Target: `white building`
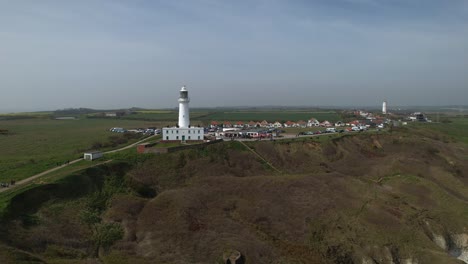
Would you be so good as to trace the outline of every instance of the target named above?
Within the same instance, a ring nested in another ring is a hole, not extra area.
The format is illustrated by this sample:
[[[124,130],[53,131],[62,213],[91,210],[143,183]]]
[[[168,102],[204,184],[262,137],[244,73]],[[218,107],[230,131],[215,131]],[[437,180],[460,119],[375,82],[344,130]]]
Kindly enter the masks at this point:
[[[87,160],[91,161],[102,157],[103,156],[102,152],[96,151],[92,151],[94,152],[88,152],[84,153],[83,159],[86,160]]]
[[[183,142],[190,141],[199,141],[203,140],[204,133],[204,129],[200,127],[190,127],[189,108],[189,104],[190,100],[188,96],[188,92],[185,86],[183,86],[180,91],[180,95],[178,100],[179,104],[179,113],[178,126],[169,128],[163,128],[162,133],[162,141],[179,141]]]

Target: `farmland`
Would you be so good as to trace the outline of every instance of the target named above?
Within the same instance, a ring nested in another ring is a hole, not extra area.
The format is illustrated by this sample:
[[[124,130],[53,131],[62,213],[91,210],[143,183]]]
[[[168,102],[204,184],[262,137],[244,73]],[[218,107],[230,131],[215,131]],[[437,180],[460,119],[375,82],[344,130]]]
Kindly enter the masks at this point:
[[[313,117],[321,121],[327,120],[331,122],[338,121],[341,117],[334,111],[317,111],[295,110],[236,110],[228,110],[224,111],[204,109],[194,109],[190,114],[191,120],[195,122],[200,121],[210,121],[214,120],[219,121],[259,121],[266,120],[272,122],[276,121],[285,122],[289,120],[294,121],[307,120]],[[125,119],[151,120],[160,121],[175,121],[178,117],[178,111],[167,111],[147,110],[145,111],[138,111],[134,114],[123,117]]]
[[[20,119],[18,120],[0,120],[0,128],[9,131],[9,135],[0,135],[0,144],[2,151],[0,155],[0,181],[5,181],[13,179],[18,180],[28,177],[54,167],[67,161],[82,157],[83,152],[91,149],[98,143],[106,143],[110,136],[121,136],[109,132],[108,129],[116,126],[129,128],[134,127],[156,126],[160,124],[153,122],[124,120],[98,119],[59,120],[45,119]]]

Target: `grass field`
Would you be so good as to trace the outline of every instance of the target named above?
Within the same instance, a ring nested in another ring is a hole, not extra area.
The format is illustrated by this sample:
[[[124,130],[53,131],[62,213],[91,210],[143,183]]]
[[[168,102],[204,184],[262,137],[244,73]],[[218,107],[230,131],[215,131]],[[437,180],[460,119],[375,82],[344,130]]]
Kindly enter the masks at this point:
[[[0,120],[0,129],[5,129],[9,131],[10,135],[0,135],[0,181],[7,181],[12,179],[19,180],[33,175],[54,167],[68,160],[73,160],[82,157],[83,151],[90,150],[95,142],[104,142],[108,140],[109,136],[117,135],[108,131],[112,127],[120,127],[129,128],[155,126],[161,125],[155,122],[109,119],[88,119],[66,120],[36,119],[22,119],[20,120]]]
[[[266,120],[270,122],[280,121],[281,122],[291,121],[308,120],[311,118],[315,118],[321,121],[327,120],[331,122],[337,121],[341,118],[337,113],[333,111],[325,112],[318,112],[296,111],[260,111],[256,112],[236,111],[231,112],[219,112],[208,114],[199,118],[202,120],[206,120],[227,121],[259,121]]]
[[[171,111],[169,110],[146,110],[144,111],[138,111],[134,114],[124,116],[122,119],[138,120],[159,121],[164,121],[169,123],[173,123],[177,122],[178,118],[178,110]],[[200,117],[204,116],[209,113],[207,112],[197,112],[191,111],[190,113],[190,117],[192,120],[196,120]]]
[[[464,117],[458,117],[456,118],[452,118],[450,119],[451,123],[427,123],[419,124],[417,125],[423,126],[427,126],[430,128],[437,130],[446,134],[456,139],[465,143],[468,143],[468,118]]]
[[[225,111],[207,110],[193,110],[190,114],[191,119],[194,123],[198,121],[200,122],[213,120],[218,121],[259,121],[266,120],[270,122],[280,121],[281,122],[291,121],[308,120],[311,118],[315,118],[321,121],[327,120],[333,122],[340,120],[340,116],[334,111],[319,111],[283,110],[285,111],[277,110],[242,111],[237,111],[229,110]],[[136,114],[128,115],[121,118],[125,119],[148,120],[171,122],[177,122],[178,114],[177,110],[172,111],[170,110],[146,110],[144,111],[138,111]]]

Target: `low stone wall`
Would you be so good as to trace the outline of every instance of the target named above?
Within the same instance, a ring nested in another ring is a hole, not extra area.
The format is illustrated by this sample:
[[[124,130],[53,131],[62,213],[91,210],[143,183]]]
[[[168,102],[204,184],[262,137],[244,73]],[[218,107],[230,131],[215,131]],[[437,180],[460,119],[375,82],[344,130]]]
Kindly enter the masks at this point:
[[[144,153],[154,153],[159,154],[170,153],[183,150],[189,149],[193,149],[202,148],[209,145],[218,143],[224,141],[221,139],[217,140],[211,141],[205,142],[198,144],[180,146],[172,147],[161,147],[145,148]]]

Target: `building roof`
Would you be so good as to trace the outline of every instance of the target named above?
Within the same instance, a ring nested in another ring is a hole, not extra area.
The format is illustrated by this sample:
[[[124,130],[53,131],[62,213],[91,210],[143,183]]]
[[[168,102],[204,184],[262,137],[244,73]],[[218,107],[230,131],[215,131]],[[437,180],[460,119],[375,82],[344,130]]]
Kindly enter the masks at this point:
[[[88,151],[83,154],[100,154],[103,152],[99,151]]]

